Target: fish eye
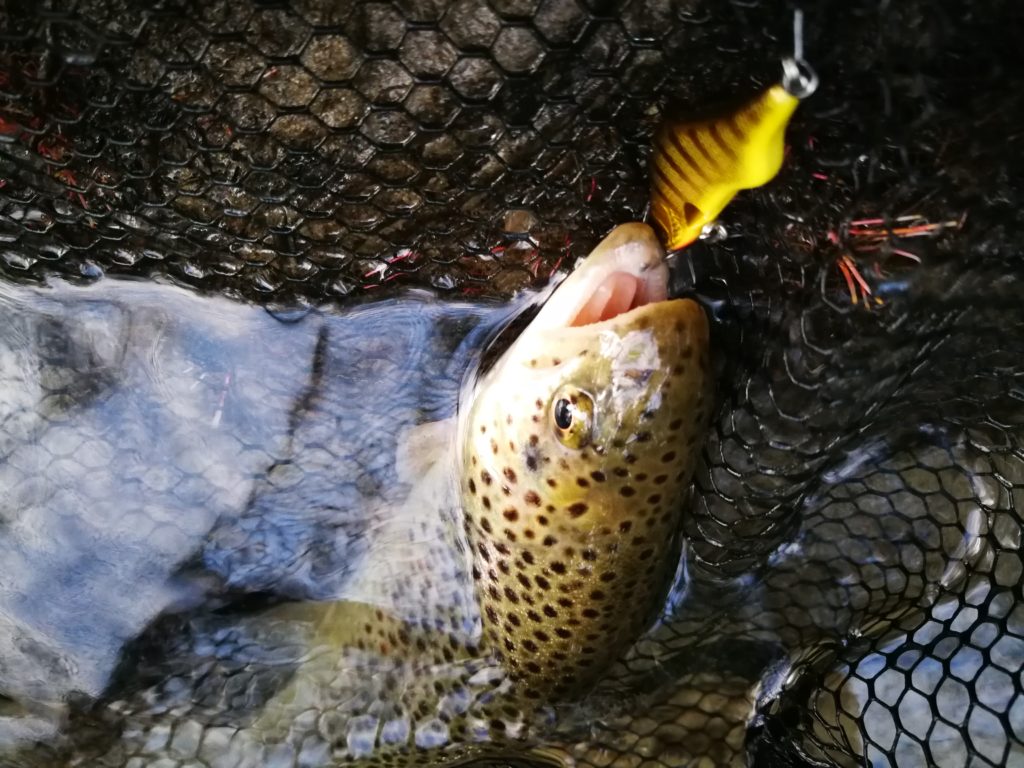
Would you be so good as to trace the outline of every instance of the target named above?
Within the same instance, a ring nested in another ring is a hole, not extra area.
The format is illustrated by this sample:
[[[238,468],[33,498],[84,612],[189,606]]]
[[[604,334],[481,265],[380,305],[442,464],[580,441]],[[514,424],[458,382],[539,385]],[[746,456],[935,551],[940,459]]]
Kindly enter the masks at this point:
[[[578,449],[584,447],[590,442],[594,407],[593,399],[585,393],[575,388],[565,387],[553,401],[551,411],[556,435],[560,442],[569,448]]]
[[[565,430],[570,428],[572,423],[572,411],[570,401],[564,398],[560,398],[556,403],[554,413],[555,423],[558,428]]]

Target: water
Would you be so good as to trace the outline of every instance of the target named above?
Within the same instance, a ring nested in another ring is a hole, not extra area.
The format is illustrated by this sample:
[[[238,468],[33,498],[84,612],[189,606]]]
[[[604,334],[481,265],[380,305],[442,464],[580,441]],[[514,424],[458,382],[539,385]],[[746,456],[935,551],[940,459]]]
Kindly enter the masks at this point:
[[[282,313],[151,284],[109,281],[88,290],[56,282],[50,289],[4,286],[0,298],[5,323],[0,331],[0,483],[3,487],[0,598],[0,690],[4,697],[0,744],[56,737],[72,700],[88,704],[102,697],[114,678],[126,646],[160,616],[226,605],[246,595],[309,600],[335,598],[349,581],[383,508],[402,499],[410,487],[396,478],[394,456],[399,438],[408,427],[454,415],[463,371],[497,311],[493,308],[437,304],[424,294],[348,310]]]

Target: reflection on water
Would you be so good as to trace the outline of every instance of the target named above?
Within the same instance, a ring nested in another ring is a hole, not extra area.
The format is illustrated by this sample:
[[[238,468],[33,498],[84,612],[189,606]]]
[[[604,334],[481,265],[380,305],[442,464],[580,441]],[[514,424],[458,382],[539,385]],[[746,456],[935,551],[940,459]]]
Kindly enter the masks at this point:
[[[227,602],[237,593],[269,592],[282,597],[326,599],[336,595],[349,577],[375,521],[372,511],[406,493],[394,476],[395,443],[405,427],[452,415],[466,358],[492,309],[436,305],[425,297],[378,304],[342,314],[315,311],[283,321],[264,310],[214,298],[201,299],[171,288],[135,283],[111,283],[91,290],[60,286],[48,291],[5,287],[0,302],[5,322],[0,328],[0,482],[5,491],[0,510],[0,692],[11,701],[4,709],[22,717],[0,718],[0,743],[49,736],[68,699],[96,700],[109,685],[123,648],[160,614]]]
[[[941,749],[958,765],[972,748],[998,764],[1022,755],[1024,615],[1019,605],[1021,527],[1009,489],[1024,482],[1021,458],[999,441],[1014,432],[976,425],[970,435],[946,425],[869,431],[844,444],[797,502],[800,521],[760,568],[730,578],[683,565],[661,619],[580,705],[546,708],[528,722],[511,710],[487,719],[501,695],[502,674],[486,657],[445,651],[429,628],[378,615],[372,606],[374,589],[386,589],[387,558],[438,529],[417,511],[437,508],[440,490],[400,474],[394,457],[409,427],[453,416],[461,380],[505,310],[436,303],[423,296],[335,311],[279,314],[153,284],[107,282],[96,287],[2,288],[0,301],[0,603],[0,765],[10,754],[14,765],[320,765],[373,754],[377,744],[437,746],[516,741],[585,765],[675,765],[701,755],[724,765],[744,762],[748,734],[784,721],[809,757],[854,766],[891,750],[913,765]],[[429,591],[408,611],[445,620],[444,602],[470,587],[455,579],[446,598]],[[742,428],[726,407],[707,451],[727,452],[727,427]],[[695,494],[705,510],[724,479],[706,468]],[[381,644],[372,648],[353,639],[367,622],[381,627]]]

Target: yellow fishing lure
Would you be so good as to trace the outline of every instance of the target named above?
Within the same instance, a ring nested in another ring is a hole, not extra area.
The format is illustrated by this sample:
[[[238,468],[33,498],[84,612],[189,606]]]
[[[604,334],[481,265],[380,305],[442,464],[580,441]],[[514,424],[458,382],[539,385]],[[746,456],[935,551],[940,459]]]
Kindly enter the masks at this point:
[[[783,161],[785,129],[800,100],[814,91],[817,81],[813,71],[798,59],[788,59],[783,63],[784,73],[782,83],[773,86],[736,111],[716,118],[690,121],[666,121],[655,134],[650,168],[652,216],[666,248],[671,251],[684,247],[700,236],[705,226],[713,222],[738,191],[763,185],[776,175]]]

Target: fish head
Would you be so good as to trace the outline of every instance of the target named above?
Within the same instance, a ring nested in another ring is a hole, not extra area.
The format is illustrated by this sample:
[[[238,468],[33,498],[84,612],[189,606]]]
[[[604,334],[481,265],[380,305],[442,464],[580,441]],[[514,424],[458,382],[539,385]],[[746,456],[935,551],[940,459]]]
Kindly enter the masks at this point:
[[[680,517],[710,413],[707,321],[701,306],[688,299],[667,299],[668,274],[662,249],[649,226],[634,223],[616,228],[556,290],[533,320],[479,383],[465,417],[461,432],[462,496],[486,638],[530,697],[557,698],[579,694],[650,625],[678,562]]]

